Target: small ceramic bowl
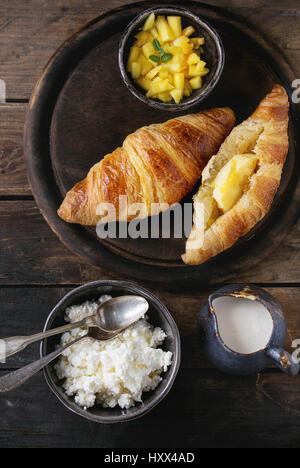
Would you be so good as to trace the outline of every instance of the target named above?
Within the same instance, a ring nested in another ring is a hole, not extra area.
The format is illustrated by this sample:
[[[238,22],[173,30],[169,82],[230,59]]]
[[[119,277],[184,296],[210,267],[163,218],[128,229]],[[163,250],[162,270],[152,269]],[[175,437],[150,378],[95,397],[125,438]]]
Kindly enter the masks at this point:
[[[145,11],[133,19],[127,27],[122,36],[119,47],[119,66],[122,78],[125,84],[132,94],[145,103],[157,109],[173,111],[181,111],[189,108],[205,99],[211,92],[219,81],[223,70],[225,59],[225,54],[221,39],[215,30],[205,21],[187,9],[167,6],[166,7],[152,8]],[[203,85],[201,89],[193,91],[190,97],[184,97],[179,104],[173,103],[163,103],[157,100],[146,97],[145,91],[138,87],[131,77],[131,74],[126,72],[126,66],[130,49],[134,41],[134,36],[141,28],[147,18],[152,13],[156,15],[174,15],[181,16],[183,28],[191,24],[196,31],[192,37],[204,37],[205,41],[204,52],[201,57],[205,60],[210,71],[203,79]]]
[[[83,285],[73,290],[64,296],[51,312],[47,319],[44,330],[60,326],[65,323],[64,318],[65,309],[72,305],[79,305],[87,300],[97,299],[104,294],[109,294],[113,296],[128,295],[139,295],[148,300],[150,306],[147,314],[152,325],[161,327],[165,332],[167,336],[162,346],[163,350],[172,352],[173,356],[172,363],[167,372],[161,374],[163,379],[155,390],[143,393],[143,403],[137,403],[134,407],[124,410],[119,407],[111,408],[103,408],[100,404],[86,410],[76,404],[73,398],[68,396],[65,392],[62,386],[62,382],[58,379],[54,367],[56,360],[44,369],[44,373],[46,381],[50,388],[63,405],[73,412],[89,420],[99,423],[115,423],[127,421],[138,418],[146,414],[166,397],[173,384],[180,365],[181,353],[180,336],[176,324],[168,310],[160,300],[147,290],[135,284],[119,281],[103,280],[105,281],[97,281]],[[60,336],[54,336],[42,342],[40,352],[42,357],[54,351],[56,347],[60,342]]]

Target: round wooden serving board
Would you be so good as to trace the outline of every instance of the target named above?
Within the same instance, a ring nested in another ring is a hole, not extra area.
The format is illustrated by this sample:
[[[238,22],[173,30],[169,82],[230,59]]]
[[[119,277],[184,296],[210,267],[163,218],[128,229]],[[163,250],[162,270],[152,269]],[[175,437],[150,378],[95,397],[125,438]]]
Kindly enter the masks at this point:
[[[25,126],[25,153],[29,177],[34,195],[42,213],[53,230],[66,245],[93,265],[105,268],[113,272],[143,280],[166,282],[202,281],[207,283],[228,279],[243,269],[253,266],[277,246],[298,216],[300,191],[295,156],[295,109],[291,109],[290,130],[290,148],[281,183],[270,213],[253,231],[230,250],[197,267],[185,266],[179,255],[184,252],[185,239],[109,239],[99,240],[94,229],[66,223],[59,218],[56,211],[68,190],[77,182],[85,177],[90,167],[121,144],[126,136],[142,126],[167,120],[178,115],[150,108],[135,98],[126,88],[121,79],[117,60],[118,45],[122,32],[132,18],[147,8],[161,4],[157,2],[141,2],[113,10],[95,19],[71,38],[57,51],[48,64],[32,95]],[[229,106],[235,111],[238,123],[249,116],[259,102],[272,88],[275,83],[282,83],[289,93],[294,75],[290,67],[274,47],[263,39],[258,32],[254,31],[224,10],[193,2],[185,2],[184,6],[208,21],[219,33],[223,41],[226,55],[226,64],[222,78],[209,98],[189,111],[193,113],[213,107]],[[183,201],[191,201],[192,194]],[[164,5],[177,3],[165,1]]]

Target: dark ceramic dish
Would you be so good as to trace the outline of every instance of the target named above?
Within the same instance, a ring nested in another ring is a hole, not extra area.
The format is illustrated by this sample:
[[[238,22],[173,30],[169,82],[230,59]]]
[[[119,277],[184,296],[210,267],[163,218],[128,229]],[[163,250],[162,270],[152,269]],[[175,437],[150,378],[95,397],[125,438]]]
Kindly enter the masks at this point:
[[[205,357],[218,368],[225,373],[240,375],[247,375],[257,373],[274,364],[283,372],[290,375],[297,375],[299,371],[299,364],[293,361],[292,356],[283,349],[287,331],[286,324],[281,307],[277,300],[266,291],[253,285],[237,284],[232,284],[221,288],[214,293],[210,295],[206,303],[198,315],[198,329],[200,334],[202,351]],[[265,348],[250,354],[242,354],[229,349],[223,341],[220,335],[216,316],[213,305],[214,299],[225,296],[229,296],[248,299],[254,301],[260,302],[267,310],[270,314],[273,322],[273,329],[271,337]]]
[[[210,93],[216,85],[220,78],[223,70],[225,59],[225,54],[221,39],[217,33],[209,24],[187,9],[169,6],[168,7],[152,8],[145,11],[132,20],[127,27],[121,39],[119,47],[119,64],[121,75],[126,86],[138,99],[151,106],[158,109],[173,111],[181,111],[189,108],[205,99]],[[130,48],[134,41],[134,36],[140,29],[151,12],[157,15],[174,15],[181,16],[183,28],[191,24],[196,31],[193,36],[200,36],[205,38],[204,52],[201,57],[207,62],[207,65],[210,70],[209,74],[204,77],[202,89],[192,91],[191,97],[184,97],[179,104],[171,103],[164,103],[146,97],[145,91],[137,86],[126,69],[126,64],[128,59]]]
[[[151,293],[140,286],[130,283],[119,281],[104,280],[86,284],[77,288],[69,293],[57,304],[48,317],[44,329],[46,330],[60,326],[64,323],[64,312],[67,306],[80,304],[87,300],[91,300],[96,299],[103,294],[109,294],[116,296],[130,294],[135,294],[140,295],[147,299],[150,305],[149,310],[147,313],[150,323],[163,329],[167,335],[162,347],[166,351],[171,351],[173,355],[172,363],[166,373],[162,373],[163,380],[154,391],[143,393],[143,403],[137,404],[133,407],[127,410],[123,410],[118,407],[111,409],[97,405],[87,410],[85,410],[76,404],[73,398],[67,396],[62,387],[62,382],[58,380],[54,367],[56,361],[45,368],[44,373],[47,382],[50,388],[60,401],[71,411],[89,420],[100,423],[115,423],[132,420],[142,416],[148,412],[159,403],[160,403],[170,390],[173,384],[180,365],[181,351],[180,338],[177,326],[169,312],[162,302]],[[54,351],[55,347],[60,343],[60,336],[47,339],[42,343],[40,352],[42,357]]]

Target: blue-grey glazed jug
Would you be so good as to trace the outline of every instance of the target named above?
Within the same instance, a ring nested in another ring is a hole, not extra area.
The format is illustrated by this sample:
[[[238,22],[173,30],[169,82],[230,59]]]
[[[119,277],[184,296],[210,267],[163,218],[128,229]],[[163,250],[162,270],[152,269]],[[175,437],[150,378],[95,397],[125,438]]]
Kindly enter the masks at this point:
[[[294,361],[289,353],[283,349],[287,331],[286,324],[281,307],[277,300],[266,291],[253,285],[237,284],[233,284],[221,288],[214,293],[210,295],[206,303],[198,315],[198,329],[201,341],[201,348],[205,358],[222,371],[227,373],[239,375],[247,375],[257,373],[270,366],[275,364],[285,373],[291,375],[296,375],[299,371],[299,364]],[[248,299],[255,301],[259,301],[267,310],[270,314],[273,322],[273,327],[271,337],[266,347],[250,354],[243,354],[232,350],[226,346],[221,337],[219,332],[217,318],[213,306],[213,300],[223,296],[229,296]]]

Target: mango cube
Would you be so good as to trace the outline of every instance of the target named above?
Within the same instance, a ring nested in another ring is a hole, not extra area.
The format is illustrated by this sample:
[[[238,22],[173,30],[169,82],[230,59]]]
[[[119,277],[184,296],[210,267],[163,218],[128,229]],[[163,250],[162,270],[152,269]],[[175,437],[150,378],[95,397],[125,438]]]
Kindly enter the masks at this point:
[[[130,50],[129,56],[128,59],[128,63],[136,62],[138,57],[140,53],[140,48],[136,46],[132,46]]]
[[[164,93],[159,93],[157,96],[158,100],[159,99],[163,102],[168,102],[172,101],[172,97],[170,93],[171,92],[162,92]]]
[[[156,23],[156,26],[162,43],[170,41],[174,39],[171,29],[166,20],[165,17],[161,16],[158,16]]]
[[[189,65],[189,75],[192,77],[196,76],[200,76],[203,71],[203,70],[205,67],[206,63],[200,60],[199,61],[197,64],[193,65]]]
[[[146,74],[146,78],[149,78],[151,80],[157,75],[158,75],[162,67],[161,65],[158,66],[152,69]]]
[[[155,55],[155,50],[153,45],[152,42],[148,42],[142,46],[142,50],[144,55],[147,59],[152,55]]]
[[[153,13],[151,13],[146,20],[143,27],[143,31],[149,31],[153,28],[155,20],[155,14]]]
[[[158,31],[157,31],[156,27],[154,27],[150,30],[150,34],[155,38],[158,39],[159,37]]]
[[[201,77],[202,75],[202,77],[207,75],[208,74],[210,70],[208,68],[204,67],[200,75]]]
[[[159,81],[155,82],[152,82],[150,89],[147,94],[147,97],[153,97],[153,96],[163,92],[172,90],[175,87],[166,79],[164,80]]]
[[[174,89],[170,91],[170,94],[174,100],[177,104],[180,103],[181,100],[183,96],[183,91],[178,89]]]
[[[151,85],[151,80],[143,76],[140,76],[136,81],[140,87],[146,91],[148,91],[150,89]]]
[[[188,80],[185,79],[183,93],[183,95],[188,97],[192,94],[192,90],[193,90]]]
[[[174,84],[175,88],[179,89],[183,91],[184,87],[184,82],[185,78],[184,73],[175,73],[174,76]]]
[[[200,62],[200,58],[199,57],[196,53],[191,53],[193,54],[190,54],[187,61],[188,65],[192,65],[196,64]]]
[[[135,79],[139,78],[139,77],[141,73],[141,66],[139,62],[133,62],[131,65],[131,70],[132,78]]]
[[[180,37],[182,33],[181,22],[181,17],[179,16],[168,16],[167,19],[169,25],[172,31],[174,38],[176,38]]]
[[[134,36],[137,40],[135,44],[136,46],[141,47],[147,42],[149,41],[149,37],[148,33],[144,31],[140,31]]]
[[[180,37],[174,40],[174,45],[177,47],[181,48],[184,54],[186,54],[190,52],[193,48],[193,47],[189,42],[189,38],[186,36],[180,36]]]
[[[201,38],[197,37],[195,38],[190,38],[190,42],[194,45],[194,48],[199,49],[199,47],[205,43],[205,39],[203,37]]]

